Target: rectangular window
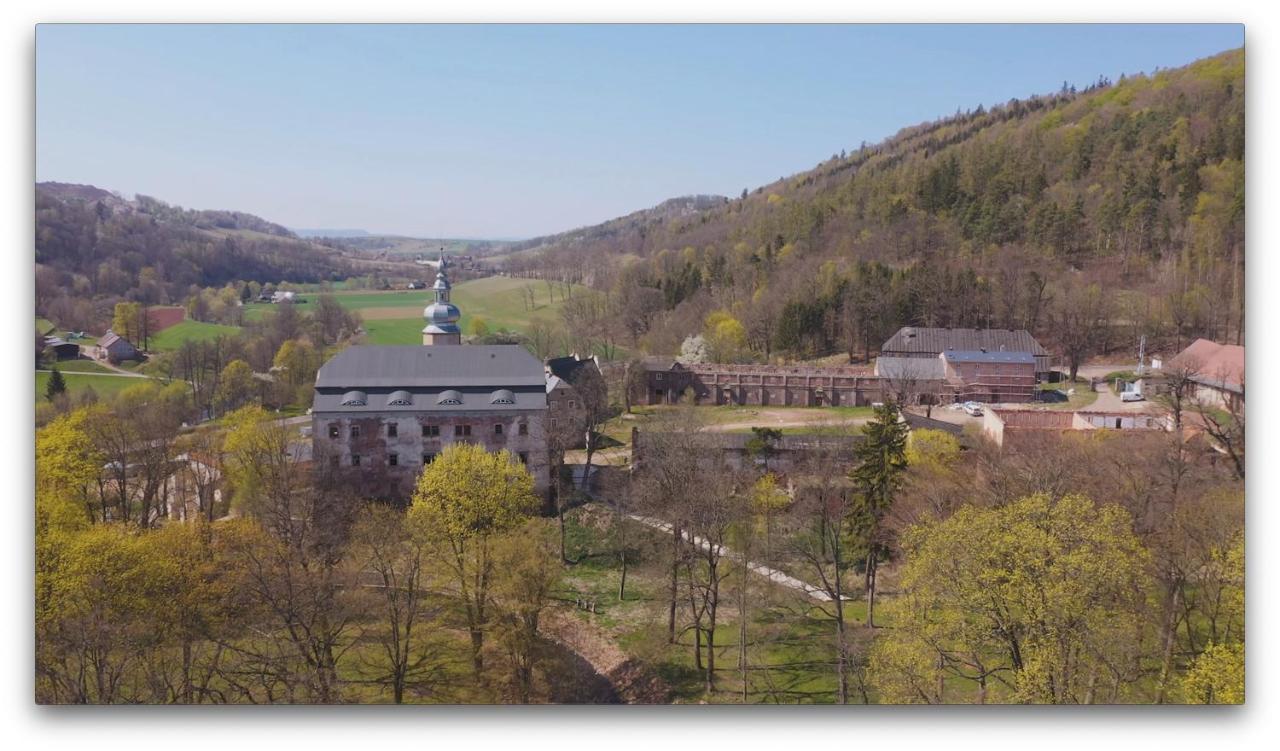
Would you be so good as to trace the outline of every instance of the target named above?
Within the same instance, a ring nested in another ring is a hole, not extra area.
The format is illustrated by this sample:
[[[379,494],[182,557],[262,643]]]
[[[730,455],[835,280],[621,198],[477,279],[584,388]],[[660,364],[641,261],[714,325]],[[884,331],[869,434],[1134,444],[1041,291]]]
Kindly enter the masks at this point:
[[[471,425],[454,425],[454,436],[458,437],[471,436]]]
[[[330,424],[328,427],[328,435],[330,439],[337,439],[339,436],[339,426],[336,424]]]
[[[661,373],[655,373],[655,381],[659,381],[659,382],[663,380],[663,374]]]
[[[389,466],[398,466],[398,454],[392,453],[388,455],[388,462]]]
[[[422,437],[438,437],[440,433],[440,425],[422,425]]]
[[[521,422],[518,427],[518,434],[522,436],[528,435],[528,427],[527,423]]]
[[[576,408],[576,401],[574,400],[568,400],[568,406],[571,410],[572,409]]]
[[[351,466],[360,466],[361,462],[361,456],[358,454],[351,454]]]
[[[424,466],[429,464],[433,462],[436,455],[433,453],[424,453],[422,456],[422,461]]]
[[[398,425],[395,423],[389,423],[387,426],[387,435],[390,439],[398,436]]]
[[[554,429],[558,427],[558,421],[555,417],[550,420],[551,427]]]
[[[528,456],[527,452],[520,452],[518,455],[521,463],[527,465],[528,463]]]
[[[359,425],[352,425],[350,429],[350,437],[354,439],[360,437],[361,431]]]
[[[503,425],[499,423],[494,425],[494,435],[503,435]]]

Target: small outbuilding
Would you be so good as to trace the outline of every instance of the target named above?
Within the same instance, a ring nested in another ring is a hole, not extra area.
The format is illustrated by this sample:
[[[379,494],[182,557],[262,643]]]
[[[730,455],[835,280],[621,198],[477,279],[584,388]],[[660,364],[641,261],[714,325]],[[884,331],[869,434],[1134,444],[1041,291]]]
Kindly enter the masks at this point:
[[[61,361],[78,359],[81,353],[79,345],[73,342],[69,342],[59,337],[46,337],[45,342],[46,348],[53,353],[56,360]]]
[[[98,342],[99,349],[111,363],[117,363],[128,360],[141,360],[142,356],[138,349],[129,341],[109,330]]]

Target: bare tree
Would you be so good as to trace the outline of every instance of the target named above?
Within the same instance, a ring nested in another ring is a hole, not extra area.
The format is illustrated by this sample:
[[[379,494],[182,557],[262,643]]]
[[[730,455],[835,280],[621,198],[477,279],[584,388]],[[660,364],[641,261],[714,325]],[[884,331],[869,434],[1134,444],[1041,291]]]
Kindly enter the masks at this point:
[[[1109,299],[1097,284],[1084,287],[1073,285],[1067,287],[1059,299],[1053,318],[1062,351],[1068,360],[1070,380],[1074,381],[1081,364],[1098,350],[1103,341],[1110,321]]]
[[[381,659],[368,666],[376,671],[373,682],[391,687],[394,703],[403,703],[407,689],[421,695],[430,695],[436,691],[443,676],[443,653],[426,639],[434,613],[426,610],[424,601],[428,594],[422,541],[407,529],[401,512],[386,506],[370,505],[361,512],[353,533],[353,541],[360,564],[367,577],[365,585],[375,590],[373,609],[381,613],[384,621],[373,637],[380,649]]]

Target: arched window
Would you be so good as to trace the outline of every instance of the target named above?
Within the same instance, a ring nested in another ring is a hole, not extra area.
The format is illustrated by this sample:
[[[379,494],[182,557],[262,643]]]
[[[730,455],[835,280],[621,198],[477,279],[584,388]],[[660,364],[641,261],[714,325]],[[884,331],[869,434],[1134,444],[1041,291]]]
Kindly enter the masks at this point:
[[[459,392],[455,390],[446,390],[440,394],[436,404],[443,405],[460,405],[463,401],[463,395]]]
[[[510,390],[504,389],[495,390],[491,395],[491,404],[496,404],[509,405],[514,404],[514,394]]]
[[[409,392],[402,390],[397,390],[389,395],[387,403],[388,406],[412,406],[413,400],[412,396]]]
[[[365,392],[356,390],[352,390],[344,394],[342,398],[341,406],[367,406],[367,396]]]

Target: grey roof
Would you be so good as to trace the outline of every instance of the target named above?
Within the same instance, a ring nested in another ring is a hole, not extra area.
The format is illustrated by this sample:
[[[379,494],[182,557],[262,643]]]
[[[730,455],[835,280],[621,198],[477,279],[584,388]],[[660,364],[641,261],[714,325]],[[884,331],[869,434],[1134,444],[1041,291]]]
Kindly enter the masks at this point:
[[[317,389],[361,389],[371,391],[404,389],[416,394],[425,389],[438,391],[449,388],[483,387],[498,388],[534,387],[542,394],[545,387],[544,369],[541,363],[522,347],[517,345],[454,345],[445,346],[352,346],[335,355],[318,372],[315,384]]]
[[[550,373],[570,383],[574,382],[583,368],[591,367],[599,371],[598,363],[594,357],[583,358],[575,353],[567,356],[549,359],[546,364]]]
[[[395,391],[389,388],[369,388],[366,405],[343,405],[343,392],[333,389],[318,389],[313,400],[313,413],[435,413],[456,414],[460,412],[490,412],[536,410],[545,410],[547,405],[543,386],[527,387],[512,390],[512,404],[497,403],[493,402],[494,390],[489,388],[472,388],[450,389],[419,387],[402,390],[411,393],[412,406],[391,406],[391,396]],[[460,404],[440,404],[441,397],[451,390],[458,399]]]
[[[559,385],[565,382],[556,375],[551,375],[547,377],[545,389],[546,393],[550,393]]]
[[[945,369],[941,359],[934,357],[890,357],[880,356],[875,363],[875,375],[892,379],[939,380],[944,379]]]
[[[950,349],[961,351],[979,351],[983,349],[990,351],[1007,351],[1028,352],[1036,356],[1045,357],[1050,355],[1027,330],[948,328],[927,328],[906,326],[900,329],[880,347],[883,353],[925,353],[938,354]]]
[[[942,354],[948,361],[955,362],[1017,363],[1022,364],[1035,364],[1036,359],[1030,352],[965,350],[948,350]]]

